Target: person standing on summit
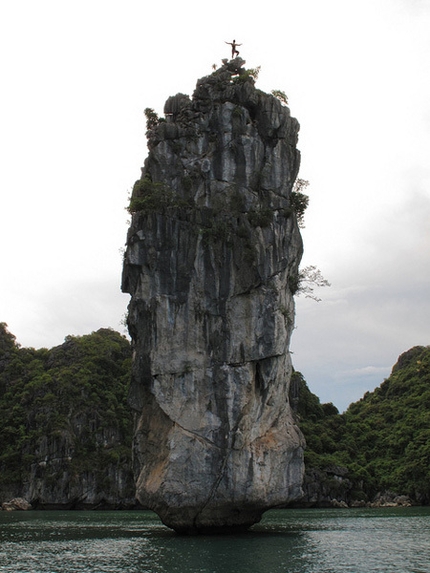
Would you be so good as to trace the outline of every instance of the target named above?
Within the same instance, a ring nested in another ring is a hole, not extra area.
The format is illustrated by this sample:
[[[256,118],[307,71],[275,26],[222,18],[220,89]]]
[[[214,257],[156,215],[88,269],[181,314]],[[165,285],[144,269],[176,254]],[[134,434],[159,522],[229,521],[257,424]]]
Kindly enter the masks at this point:
[[[240,46],[243,44],[236,44],[235,40],[232,41],[234,42],[226,42],[224,43],[228,44],[232,46],[232,59],[234,59],[236,53],[237,57],[239,55],[239,51],[235,48],[238,46]]]

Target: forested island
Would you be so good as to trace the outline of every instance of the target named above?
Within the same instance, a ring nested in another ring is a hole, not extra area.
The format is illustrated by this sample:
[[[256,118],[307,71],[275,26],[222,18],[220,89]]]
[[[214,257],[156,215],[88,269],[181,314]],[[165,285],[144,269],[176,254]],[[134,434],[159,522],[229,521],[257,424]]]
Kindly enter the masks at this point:
[[[140,507],[134,496],[133,464],[131,450],[133,431],[133,416],[127,404],[131,366],[131,345],[126,337],[111,329],[102,329],[85,336],[68,336],[62,345],[49,349],[22,348],[4,323],[0,323],[0,501],[5,507],[14,498],[25,498],[33,508],[60,509],[131,508]],[[416,346],[401,355],[388,378],[341,414],[333,404],[322,404],[317,396],[311,392],[300,372],[294,372],[290,392],[290,400],[300,427],[306,438],[304,496],[295,506],[309,507],[408,504],[430,504],[430,346]]]

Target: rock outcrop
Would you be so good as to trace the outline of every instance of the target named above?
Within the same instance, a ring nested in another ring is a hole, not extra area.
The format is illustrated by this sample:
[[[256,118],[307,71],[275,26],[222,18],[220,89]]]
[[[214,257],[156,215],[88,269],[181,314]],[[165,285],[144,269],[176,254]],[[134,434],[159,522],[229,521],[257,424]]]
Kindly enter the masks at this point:
[[[31,505],[26,499],[22,498],[15,498],[7,502],[5,502],[1,504],[1,510],[6,511],[27,511],[32,509]]]
[[[288,348],[294,321],[294,300],[302,245],[291,191],[299,170],[300,156],[296,147],[299,124],[277,98],[256,89],[252,71],[243,69],[244,61],[237,57],[198,82],[192,99],[182,94],[167,99],[164,119],[158,120],[154,113],[147,113],[149,155],[145,162],[141,178],[134,186],[129,209],[132,214],[124,262],[122,290],[131,294],[128,322],[134,352],[130,403],[135,412],[134,458],[138,498],[142,505],[156,511],[166,525],[178,531],[213,530],[248,527],[259,520],[266,509],[285,505],[301,495],[304,441],[288,402],[291,362]]]
[[[293,507],[344,507],[349,505],[352,501],[353,487],[353,483],[349,478],[349,473],[347,469],[341,466],[332,465],[324,468],[306,468],[303,484],[304,495],[299,501],[290,505]]]

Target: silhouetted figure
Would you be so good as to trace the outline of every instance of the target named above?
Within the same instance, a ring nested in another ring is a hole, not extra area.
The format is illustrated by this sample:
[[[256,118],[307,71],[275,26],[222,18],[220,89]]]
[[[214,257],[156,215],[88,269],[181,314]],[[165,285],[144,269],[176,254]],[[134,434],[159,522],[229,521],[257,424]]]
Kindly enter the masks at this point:
[[[232,41],[234,42],[224,42],[232,46],[232,59],[234,59],[236,53],[237,57],[239,55],[239,51],[235,48],[238,46],[240,46],[243,44],[236,44],[235,40]]]

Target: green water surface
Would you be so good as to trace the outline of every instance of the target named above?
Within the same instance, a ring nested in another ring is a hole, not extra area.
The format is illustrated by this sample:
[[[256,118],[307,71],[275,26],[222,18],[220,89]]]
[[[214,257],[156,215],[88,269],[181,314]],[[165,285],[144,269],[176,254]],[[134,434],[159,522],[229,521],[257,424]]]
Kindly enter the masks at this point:
[[[367,573],[375,572],[396,573],[430,573],[430,508],[387,508],[383,509],[341,509],[279,510],[267,512],[261,522],[246,533],[226,536],[178,536],[163,525],[155,514],[145,511],[123,512],[64,512],[60,511],[0,512],[0,572],[27,573],[221,573]]]

